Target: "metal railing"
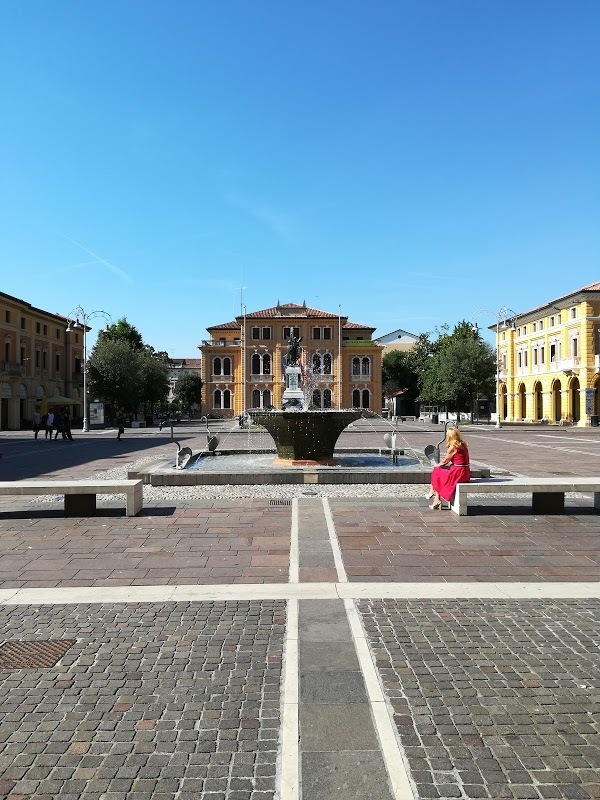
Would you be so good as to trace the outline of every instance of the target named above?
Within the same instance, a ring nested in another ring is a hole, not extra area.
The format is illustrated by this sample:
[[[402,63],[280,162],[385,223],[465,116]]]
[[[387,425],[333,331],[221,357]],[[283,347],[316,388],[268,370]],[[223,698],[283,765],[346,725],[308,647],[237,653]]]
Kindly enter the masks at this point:
[[[202,347],[241,347],[241,339],[234,339],[232,340],[223,341],[217,340],[202,340]]]

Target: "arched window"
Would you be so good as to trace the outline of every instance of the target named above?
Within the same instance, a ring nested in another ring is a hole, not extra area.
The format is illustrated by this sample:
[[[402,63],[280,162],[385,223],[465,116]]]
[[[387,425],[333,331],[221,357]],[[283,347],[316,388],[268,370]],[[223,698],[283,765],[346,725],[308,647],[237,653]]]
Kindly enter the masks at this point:
[[[321,356],[318,352],[312,355],[312,370],[314,374],[321,374]]]
[[[359,376],[361,373],[361,365],[360,358],[356,357],[355,356],[352,360],[352,375]]]
[[[327,409],[332,407],[332,393],[330,389],[325,389],[323,392],[323,405],[322,407]]]
[[[272,404],[271,399],[271,394],[270,390],[266,389],[268,390],[263,390],[263,408],[270,408]]]
[[[254,389],[252,392],[252,408],[260,408],[261,393],[259,389]]]
[[[271,358],[269,354],[253,353],[251,360],[251,375],[270,375],[271,369]]]
[[[362,408],[369,409],[370,407],[370,394],[369,390],[365,389],[362,392]]]
[[[220,389],[215,389],[213,396],[213,408],[218,410],[222,408],[222,394]]]
[[[228,356],[223,359],[223,374],[226,375],[231,375],[231,360]]]
[[[314,389],[312,395],[312,402],[313,406],[317,408],[321,408],[321,393],[319,389]]]
[[[371,372],[370,367],[370,359],[367,357],[363,357],[361,367],[362,365],[362,375],[365,376],[370,375]]]
[[[355,389],[352,393],[352,404],[353,408],[360,408],[361,393],[359,389]]]
[[[231,392],[228,388],[223,391],[223,408],[226,409],[231,409]]]
[[[325,353],[323,357],[323,374],[328,375],[332,375],[332,357],[330,353]]]
[[[222,366],[221,359],[219,358],[214,358],[213,361],[213,375],[221,375],[222,373]]]

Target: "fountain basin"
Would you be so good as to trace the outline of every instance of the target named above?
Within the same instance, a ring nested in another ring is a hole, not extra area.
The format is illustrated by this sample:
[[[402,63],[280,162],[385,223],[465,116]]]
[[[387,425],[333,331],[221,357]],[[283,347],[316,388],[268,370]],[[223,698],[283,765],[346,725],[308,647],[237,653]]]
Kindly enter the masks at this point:
[[[334,451],[337,440],[344,429],[362,416],[362,412],[350,410],[346,411],[329,410],[325,411],[252,411],[248,412],[255,423],[263,426],[275,441],[279,463],[292,466],[322,466],[335,465]]]

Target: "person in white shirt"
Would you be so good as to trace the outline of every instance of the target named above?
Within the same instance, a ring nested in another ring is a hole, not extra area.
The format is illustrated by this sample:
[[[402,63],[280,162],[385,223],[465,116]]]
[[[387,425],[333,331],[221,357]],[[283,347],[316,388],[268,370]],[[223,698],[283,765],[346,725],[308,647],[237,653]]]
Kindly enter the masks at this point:
[[[47,415],[46,426],[45,438],[47,439],[49,434],[50,439],[52,439],[52,435],[54,419],[54,413],[50,410]]]

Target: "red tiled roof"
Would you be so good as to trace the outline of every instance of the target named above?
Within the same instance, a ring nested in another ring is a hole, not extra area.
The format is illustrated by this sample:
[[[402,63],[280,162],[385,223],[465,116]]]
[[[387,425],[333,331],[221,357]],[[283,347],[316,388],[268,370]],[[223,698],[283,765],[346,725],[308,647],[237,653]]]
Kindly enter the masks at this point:
[[[340,316],[338,313],[325,311],[290,302],[269,308],[245,314],[247,319],[273,319],[275,318],[285,320],[288,316],[280,313],[280,308],[293,309],[297,309],[302,312],[302,316],[311,319],[322,319],[324,318],[335,319]],[[235,329],[239,330],[243,320],[243,315],[239,315],[235,320],[220,325],[208,326],[206,331]],[[341,319],[345,321],[343,325],[343,329],[350,328],[374,331],[375,327],[349,322],[345,315],[341,315]],[[289,319],[293,319],[293,315],[289,315]]]
[[[240,330],[240,323],[234,320],[223,324],[207,327],[207,331],[217,330],[232,329]]]
[[[352,322],[347,322],[342,326],[344,330],[351,329],[358,329],[368,331],[373,331],[376,329],[373,327]]]
[[[302,315],[308,318],[338,318],[338,314],[321,310],[290,302],[273,307],[247,314],[245,318],[286,318],[280,312],[280,308],[297,309],[302,312]],[[237,319],[242,319],[241,315]],[[341,318],[346,318],[343,314]]]

